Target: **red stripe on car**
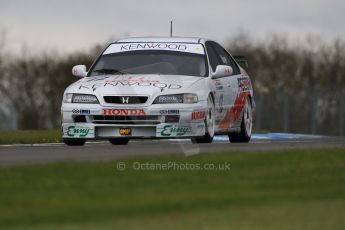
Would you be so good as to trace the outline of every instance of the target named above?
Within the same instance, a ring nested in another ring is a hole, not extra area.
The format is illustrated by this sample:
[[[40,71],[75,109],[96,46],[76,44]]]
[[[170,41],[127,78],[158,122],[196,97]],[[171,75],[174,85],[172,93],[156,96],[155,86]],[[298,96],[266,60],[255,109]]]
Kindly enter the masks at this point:
[[[249,92],[241,92],[236,98],[235,103],[234,101],[234,106],[227,110],[226,114],[221,122],[220,121],[219,128],[224,129],[225,129],[229,128],[232,123],[236,120],[240,118],[241,113],[243,109],[247,98],[250,94]]]

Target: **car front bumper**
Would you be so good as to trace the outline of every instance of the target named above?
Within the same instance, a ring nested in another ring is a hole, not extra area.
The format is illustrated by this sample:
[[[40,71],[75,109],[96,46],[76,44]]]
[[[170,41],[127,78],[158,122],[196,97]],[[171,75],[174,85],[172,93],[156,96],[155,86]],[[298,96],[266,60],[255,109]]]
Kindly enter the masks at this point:
[[[203,136],[205,133],[205,128],[206,102],[200,102],[195,104],[167,105],[152,105],[148,107],[130,106],[126,107],[122,106],[112,107],[106,107],[98,105],[92,105],[65,103],[61,107],[62,123],[62,128],[63,138],[83,138],[87,139],[104,138],[184,138],[198,136]],[[178,122],[171,122],[167,121],[167,117],[173,117],[179,116]],[[79,121],[82,116],[82,122]],[[130,132],[123,132],[125,130]]]

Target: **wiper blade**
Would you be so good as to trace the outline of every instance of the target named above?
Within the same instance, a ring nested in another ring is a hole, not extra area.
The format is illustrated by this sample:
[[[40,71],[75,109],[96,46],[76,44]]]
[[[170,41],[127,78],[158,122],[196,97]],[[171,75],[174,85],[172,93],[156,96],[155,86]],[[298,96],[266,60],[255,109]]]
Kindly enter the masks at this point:
[[[130,73],[114,69],[100,69],[96,70],[93,70],[93,72],[108,74],[128,74]]]

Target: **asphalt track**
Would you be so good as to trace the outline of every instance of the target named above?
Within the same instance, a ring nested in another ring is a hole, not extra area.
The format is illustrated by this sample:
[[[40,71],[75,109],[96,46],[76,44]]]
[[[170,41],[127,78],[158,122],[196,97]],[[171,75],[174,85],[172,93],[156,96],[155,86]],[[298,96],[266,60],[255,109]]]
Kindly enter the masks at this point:
[[[197,154],[218,152],[227,151],[263,151],[289,149],[305,149],[328,148],[344,148],[345,153],[345,137],[331,137],[304,135],[288,134],[254,134],[250,143],[233,144],[228,141],[227,137],[223,136],[217,137],[212,144],[193,144],[188,140],[133,140],[126,146],[113,146],[107,142],[100,142],[88,143],[84,146],[78,147],[70,147],[63,144],[18,145],[0,146],[0,165],[30,164],[39,163],[47,163],[63,161],[101,161],[149,155],[166,155],[177,154],[189,156]]]

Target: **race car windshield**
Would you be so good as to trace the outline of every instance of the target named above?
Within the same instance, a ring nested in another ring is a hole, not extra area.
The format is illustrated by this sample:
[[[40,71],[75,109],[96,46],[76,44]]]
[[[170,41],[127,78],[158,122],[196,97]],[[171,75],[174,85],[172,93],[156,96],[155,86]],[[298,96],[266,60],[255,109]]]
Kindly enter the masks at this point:
[[[206,77],[208,74],[208,69],[206,63],[206,56],[202,54],[174,51],[157,50],[141,50],[137,51],[132,51],[116,53],[104,54],[101,56],[90,72],[89,76],[95,76],[107,74],[149,74],[172,75],[180,75]]]

